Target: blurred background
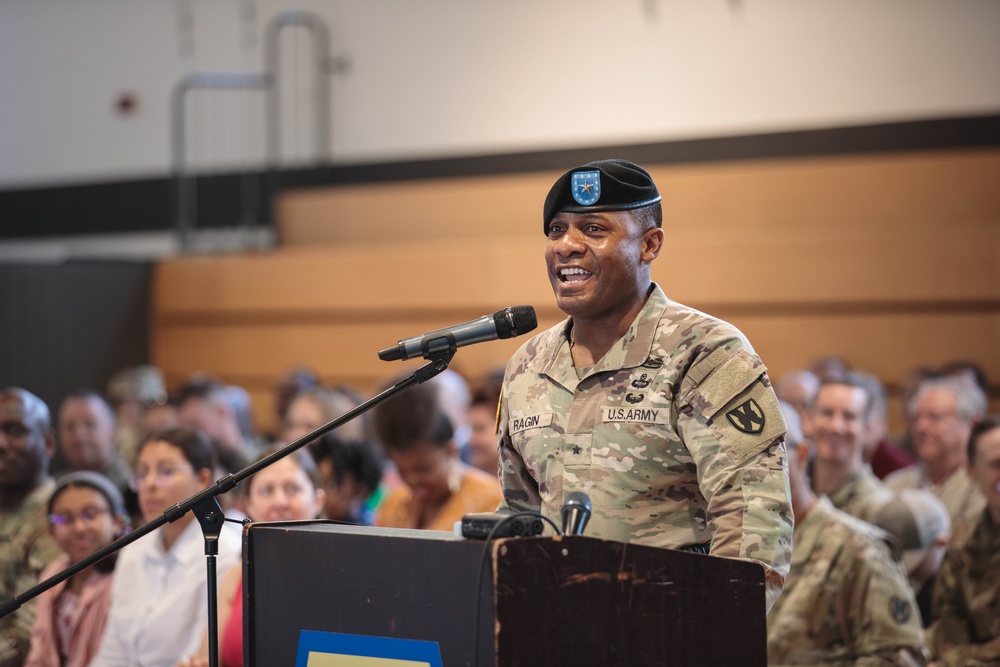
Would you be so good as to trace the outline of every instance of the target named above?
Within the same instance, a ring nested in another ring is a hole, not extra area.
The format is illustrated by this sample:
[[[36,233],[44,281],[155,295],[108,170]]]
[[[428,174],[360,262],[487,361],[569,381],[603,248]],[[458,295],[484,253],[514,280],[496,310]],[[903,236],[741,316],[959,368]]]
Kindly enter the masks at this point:
[[[77,386],[103,387],[118,368],[147,363],[161,368],[170,387],[199,372],[248,390],[259,430],[274,431],[274,385],[290,368],[309,367],[325,382],[370,392],[401,369],[379,361],[375,352],[397,340],[523,303],[535,306],[542,328],[560,320],[544,272],[540,205],[559,173],[593,159],[622,156],[647,166],[663,193],[667,249],[654,266],[654,278],[670,297],[731,321],[745,332],[775,377],[831,355],[876,375],[888,387],[892,425],[900,429],[906,380],[915,369],[961,360],[978,364],[990,379],[992,413],[1000,407],[1000,5],[991,0],[622,0],[484,1],[452,0],[160,0],[0,0],[0,384],[26,387],[53,405]],[[502,365],[524,338],[463,348],[451,366],[470,379]]]

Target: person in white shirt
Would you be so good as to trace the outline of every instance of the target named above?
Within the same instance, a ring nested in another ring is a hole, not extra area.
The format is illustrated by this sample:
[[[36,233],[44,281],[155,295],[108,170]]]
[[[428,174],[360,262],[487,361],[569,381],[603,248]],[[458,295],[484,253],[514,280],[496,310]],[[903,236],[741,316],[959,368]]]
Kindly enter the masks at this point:
[[[122,550],[116,571],[109,619],[101,647],[91,667],[169,667],[198,649],[207,623],[207,583],[204,541],[201,527],[190,512],[179,520],[165,525]],[[213,447],[203,435],[194,430],[178,427],[152,433],[139,445],[134,476],[141,512],[146,522],[156,518],[171,506],[211,485],[215,461]],[[225,523],[219,542],[217,569],[224,573],[240,561],[241,533],[239,524]]]

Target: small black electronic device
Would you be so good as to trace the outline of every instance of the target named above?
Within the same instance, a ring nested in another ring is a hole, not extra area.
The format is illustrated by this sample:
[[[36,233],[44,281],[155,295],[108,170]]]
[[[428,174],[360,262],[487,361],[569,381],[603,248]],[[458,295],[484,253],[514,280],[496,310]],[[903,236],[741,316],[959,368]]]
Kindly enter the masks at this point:
[[[485,512],[487,513],[472,513],[464,515],[461,522],[461,535],[468,539],[486,539],[498,524],[503,523],[493,534],[493,538],[506,537],[527,537],[540,535],[543,530],[542,519],[536,516],[516,516],[509,514]]]

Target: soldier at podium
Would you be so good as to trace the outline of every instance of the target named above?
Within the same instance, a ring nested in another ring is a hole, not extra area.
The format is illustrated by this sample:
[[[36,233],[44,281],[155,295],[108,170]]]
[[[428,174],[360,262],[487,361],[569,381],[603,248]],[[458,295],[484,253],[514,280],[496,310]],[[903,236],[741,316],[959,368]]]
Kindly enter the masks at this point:
[[[777,597],[789,567],[792,520],[783,442],[785,426],[765,367],[742,333],[731,325],[669,299],[651,279],[650,267],[663,248],[661,196],[649,174],[639,166],[623,160],[601,160],[570,170],[557,180],[544,202],[545,264],[558,307],[570,317],[530,340],[515,353],[506,369],[498,425],[504,499],[499,511],[535,511],[554,517],[571,491],[588,493],[594,509],[586,534],[600,538],[696,551],[759,562],[765,569],[768,609]]]

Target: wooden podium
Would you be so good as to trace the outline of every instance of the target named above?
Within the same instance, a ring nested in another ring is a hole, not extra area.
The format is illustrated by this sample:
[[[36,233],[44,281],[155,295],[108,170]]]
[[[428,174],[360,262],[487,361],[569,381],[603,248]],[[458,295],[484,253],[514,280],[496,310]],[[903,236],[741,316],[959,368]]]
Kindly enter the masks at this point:
[[[540,537],[503,539],[490,544],[458,538],[450,533],[357,527],[321,522],[250,525],[244,534],[244,642],[247,667],[295,666],[301,630],[437,642],[445,667],[597,665],[602,666],[719,665],[766,666],[766,634],[763,568],[752,563],[583,537]]]

